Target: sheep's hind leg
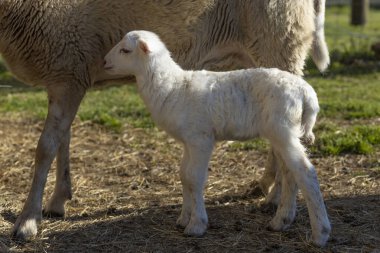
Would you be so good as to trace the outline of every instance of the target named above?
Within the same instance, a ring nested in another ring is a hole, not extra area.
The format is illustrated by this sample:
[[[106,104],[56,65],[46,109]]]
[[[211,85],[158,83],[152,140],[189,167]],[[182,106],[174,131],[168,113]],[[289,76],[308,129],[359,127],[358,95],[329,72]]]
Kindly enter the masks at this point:
[[[187,181],[191,196],[191,204],[192,202],[191,215],[190,220],[186,227],[184,232],[186,235],[197,236],[202,236],[206,232],[208,224],[208,220],[207,213],[205,207],[203,194],[203,190],[207,177],[208,169],[208,165],[211,155],[213,147],[213,141],[201,141],[193,146],[192,144],[188,145],[186,144],[189,151],[189,159],[188,164],[186,167],[186,181]]]
[[[47,203],[43,211],[44,216],[51,217],[63,217],[65,213],[64,205],[67,200],[71,200],[72,196],[71,186],[70,171],[69,155],[70,137],[70,128],[66,133],[62,139],[61,144],[58,150],[57,156],[57,160],[56,181],[54,191],[51,197]]]
[[[59,85],[52,85],[48,87],[49,102],[48,113],[42,133],[37,146],[35,160],[35,169],[31,188],[24,206],[13,227],[12,234],[15,238],[22,240],[37,235],[37,223],[41,220],[42,206],[42,198],[48,172],[53,161],[62,142],[67,135],[80,103],[86,91],[79,85],[71,85],[64,83]]]

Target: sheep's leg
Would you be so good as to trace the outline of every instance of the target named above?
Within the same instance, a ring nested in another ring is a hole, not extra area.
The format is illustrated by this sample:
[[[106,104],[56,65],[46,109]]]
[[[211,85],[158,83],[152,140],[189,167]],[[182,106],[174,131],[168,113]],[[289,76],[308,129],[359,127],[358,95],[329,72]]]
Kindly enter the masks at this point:
[[[273,148],[272,147],[268,155],[268,158],[265,169],[264,174],[259,183],[259,185],[262,191],[266,196],[264,204],[272,204],[276,206],[277,206],[280,200],[281,190],[281,175],[277,174],[280,173],[280,169],[281,163],[279,162],[277,157],[275,156]]]
[[[275,231],[279,231],[287,229],[291,224],[294,220],[296,213],[296,198],[298,189],[292,174],[285,165],[281,162],[280,168],[277,173],[277,175],[280,175],[282,183],[281,198],[277,209],[276,214],[269,224],[268,229]],[[277,155],[278,161],[281,161]]]
[[[64,205],[67,200],[71,200],[72,196],[71,187],[70,170],[69,157],[70,135],[70,128],[66,133],[62,139],[57,155],[57,160],[56,181],[54,191],[51,198],[47,203],[43,211],[44,215],[50,217],[63,217],[65,213]]]
[[[180,170],[180,177],[182,185],[183,204],[182,205],[181,213],[178,219],[177,220],[177,225],[184,228],[188,225],[191,216],[192,200],[191,192],[189,183],[186,176],[188,163],[189,161],[189,152],[185,145],[184,150],[183,158],[182,160]]]
[[[192,203],[190,220],[185,229],[184,233],[188,235],[195,236],[202,236],[206,232],[208,224],[208,220],[207,213],[205,207],[203,193],[204,186],[207,178],[208,170],[208,165],[211,155],[213,147],[213,143],[204,141],[196,145],[187,145],[189,153],[189,159],[188,163],[186,167],[186,171],[185,175],[187,184],[191,195],[191,203]]]
[[[37,234],[37,223],[41,220],[42,198],[48,172],[52,162],[60,146],[62,141],[67,135],[80,103],[85,93],[84,89],[79,90],[79,86],[69,86],[67,83],[62,85],[50,86],[48,88],[49,101],[48,114],[46,119],[44,128],[41,135],[37,146],[35,160],[35,169],[31,189],[22,211],[17,219],[12,232],[13,236],[19,239],[25,239]]]
[[[320,246],[324,246],[328,239],[331,229],[325,206],[319,186],[316,172],[314,167],[307,158],[303,147],[298,138],[293,138],[280,149],[278,150],[281,154],[282,159],[294,178],[304,197],[307,205],[312,231],[312,239],[315,244]]]

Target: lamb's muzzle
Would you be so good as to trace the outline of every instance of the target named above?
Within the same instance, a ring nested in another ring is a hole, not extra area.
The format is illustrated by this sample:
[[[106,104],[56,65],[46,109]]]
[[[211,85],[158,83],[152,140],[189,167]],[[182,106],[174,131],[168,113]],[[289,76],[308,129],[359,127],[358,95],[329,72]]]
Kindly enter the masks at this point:
[[[183,204],[181,214],[177,221],[178,225],[185,227],[185,234],[199,236],[206,232],[208,220],[203,197],[203,187],[207,177],[207,168],[215,142],[221,140],[246,140],[260,136],[268,139],[273,147],[275,163],[279,164],[282,190],[279,207],[269,226],[272,230],[285,230],[293,221],[295,216],[297,187],[301,189],[307,203],[312,230],[313,242],[318,245],[325,245],[331,229],[314,167],[308,159],[300,140],[303,136],[311,142],[314,138],[312,131],[319,109],[318,100],[314,89],[300,77],[277,69],[248,69],[227,72],[185,71],[174,62],[165,46],[155,34],[147,31],[131,31],[105,56],[106,62],[112,62],[112,74],[132,74],[136,76],[138,90],[152,116],[155,123],[183,144],[184,153],[181,165],[180,176],[183,187]],[[127,44],[128,54],[119,49]]]
[[[111,70],[113,66],[109,64],[105,59],[104,62],[104,69],[107,71]]]

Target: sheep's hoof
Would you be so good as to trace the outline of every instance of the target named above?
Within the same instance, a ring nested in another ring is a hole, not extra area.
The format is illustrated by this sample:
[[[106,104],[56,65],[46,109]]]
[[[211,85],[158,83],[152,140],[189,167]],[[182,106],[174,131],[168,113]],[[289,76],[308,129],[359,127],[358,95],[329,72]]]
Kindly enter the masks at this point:
[[[25,217],[21,214],[17,219],[15,224],[12,230],[12,235],[11,233],[12,238],[18,241],[25,241],[30,239],[37,235],[37,224],[40,219],[41,218],[31,217]]]
[[[65,214],[63,211],[63,213],[56,211],[48,211],[44,209],[43,208],[42,215],[43,213],[43,217],[52,218],[63,218]]]

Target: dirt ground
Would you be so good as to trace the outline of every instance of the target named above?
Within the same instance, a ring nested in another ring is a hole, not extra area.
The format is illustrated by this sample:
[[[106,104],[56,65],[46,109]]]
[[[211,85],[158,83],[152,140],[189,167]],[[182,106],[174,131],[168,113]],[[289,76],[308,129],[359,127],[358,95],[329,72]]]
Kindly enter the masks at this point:
[[[178,173],[182,147],[161,131],[137,129],[125,126],[122,133],[113,133],[99,126],[76,120],[73,127],[71,150],[71,163],[73,190],[73,199],[66,204],[66,218],[42,220],[37,238],[23,244],[13,242],[9,236],[11,228],[25,200],[31,183],[34,152],[43,123],[33,120],[2,117],[0,121],[0,252],[190,252],[380,252],[380,153],[369,156],[352,155],[333,157],[312,157],[312,161],[317,168],[320,182],[333,229],[328,245],[322,249],[314,246],[308,241],[311,231],[305,203],[299,194],[296,220],[288,230],[283,232],[270,232],[265,227],[274,215],[274,209],[260,207],[261,200],[251,186],[262,175],[267,153],[253,150],[245,151],[231,151],[228,142],[217,144],[209,170],[209,177],[205,192],[206,203],[210,224],[207,234],[201,238],[185,237],[181,229],[176,228],[175,223],[180,212],[181,196],[181,186]],[[55,170],[53,165],[48,179],[45,198],[52,193]]]

